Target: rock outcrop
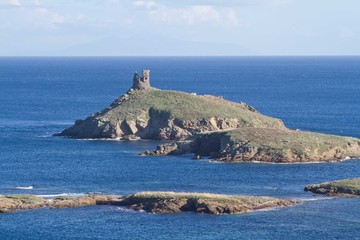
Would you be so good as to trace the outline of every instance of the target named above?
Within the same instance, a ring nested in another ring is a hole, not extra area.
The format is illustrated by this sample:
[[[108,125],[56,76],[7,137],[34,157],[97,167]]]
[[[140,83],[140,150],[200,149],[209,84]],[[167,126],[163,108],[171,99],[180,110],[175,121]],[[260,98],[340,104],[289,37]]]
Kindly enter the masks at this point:
[[[115,205],[122,199],[120,198],[115,196],[109,195],[87,195],[83,196],[65,196],[54,198],[56,199],[48,200],[46,203],[47,206],[54,208],[68,208],[85,206],[100,205]]]
[[[360,178],[354,178],[352,179],[348,179],[335,181],[331,182],[327,182],[319,184],[310,184],[306,186],[304,190],[319,194],[324,194],[332,196],[356,196],[360,195]]]
[[[42,198],[38,197],[34,195],[18,194],[14,195],[0,195],[0,213],[4,213],[11,212],[18,210],[27,210],[32,209],[41,208],[46,206],[46,200]]]

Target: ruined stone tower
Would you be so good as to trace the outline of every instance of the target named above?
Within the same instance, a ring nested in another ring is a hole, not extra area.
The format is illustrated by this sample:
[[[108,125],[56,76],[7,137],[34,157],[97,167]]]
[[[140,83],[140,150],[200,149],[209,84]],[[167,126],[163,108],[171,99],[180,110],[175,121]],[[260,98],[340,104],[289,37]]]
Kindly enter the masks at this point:
[[[136,90],[142,90],[150,88],[150,70],[144,70],[142,71],[142,75],[140,78],[137,72],[134,73],[133,84],[132,88]]]

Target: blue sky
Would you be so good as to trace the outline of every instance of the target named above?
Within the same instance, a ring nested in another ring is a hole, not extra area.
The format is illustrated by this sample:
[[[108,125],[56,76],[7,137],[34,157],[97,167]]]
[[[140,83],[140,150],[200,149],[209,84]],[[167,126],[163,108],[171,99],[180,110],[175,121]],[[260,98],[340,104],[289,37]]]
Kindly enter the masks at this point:
[[[0,0],[0,56],[92,56],[205,55],[360,55],[360,0],[230,0],[226,1],[204,0],[192,1],[188,0],[176,1],[154,0]]]

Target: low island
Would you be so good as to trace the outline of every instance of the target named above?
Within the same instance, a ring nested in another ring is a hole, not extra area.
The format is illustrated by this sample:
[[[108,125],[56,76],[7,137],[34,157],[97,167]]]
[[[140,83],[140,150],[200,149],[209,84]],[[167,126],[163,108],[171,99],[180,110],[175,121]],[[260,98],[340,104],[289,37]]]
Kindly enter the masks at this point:
[[[360,178],[354,178],[352,179],[347,179],[330,182],[328,182],[317,184],[310,184],[305,187],[305,191],[308,191],[319,194],[324,194],[332,196],[359,196],[360,194]]]
[[[139,192],[139,193],[127,195],[121,197],[109,195],[96,195],[74,196],[59,197],[52,199],[46,199],[33,195],[0,195],[0,213],[4,213],[13,212],[19,210],[23,210],[36,209],[45,207],[56,208],[66,208],[96,205],[107,205],[124,206],[137,211],[144,211],[150,213],[167,213],[190,212],[213,214],[238,214],[245,213],[257,210],[291,206],[300,203],[295,200],[258,196],[225,195],[221,194],[199,193],[153,192]]]
[[[114,101],[109,107],[82,120],[76,120],[74,125],[55,135],[77,138],[106,138],[130,140],[140,139],[161,140],[169,140],[173,142],[159,145],[155,151],[143,151],[142,155],[176,155],[188,153],[193,153],[196,159],[203,157],[210,157],[216,161],[231,162],[247,162],[252,161],[282,163],[313,162],[339,161],[345,159],[360,157],[360,139],[288,129],[281,120],[260,114],[256,109],[242,102],[237,103],[225,100],[221,97],[206,95],[201,96],[182,92],[156,89],[150,86],[150,70],[144,70],[141,77],[136,72],[133,79],[133,86],[123,95]]]

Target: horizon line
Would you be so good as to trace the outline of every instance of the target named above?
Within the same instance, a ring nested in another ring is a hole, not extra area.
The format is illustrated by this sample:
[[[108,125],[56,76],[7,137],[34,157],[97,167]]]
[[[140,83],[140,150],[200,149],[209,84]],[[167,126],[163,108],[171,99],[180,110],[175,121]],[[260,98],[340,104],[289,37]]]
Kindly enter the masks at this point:
[[[204,58],[209,57],[230,57],[228,58],[235,57],[360,57],[360,55],[345,55],[347,54],[342,55],[338,54],[340,55],[122,55],[124,56],[118,55],[19,55],[14,56],[10,55],[6,56],[0,56],[0,58],[59,58],[63,57],[72,58],[102,58],[100,57],[107,58],[118,58],[125,57],[129,58],[134,57],[132,58],[143,57],[141,58],[154,57],[164,58],[171,57],[180,57],[178,58],[187,57],[200,57]]]

